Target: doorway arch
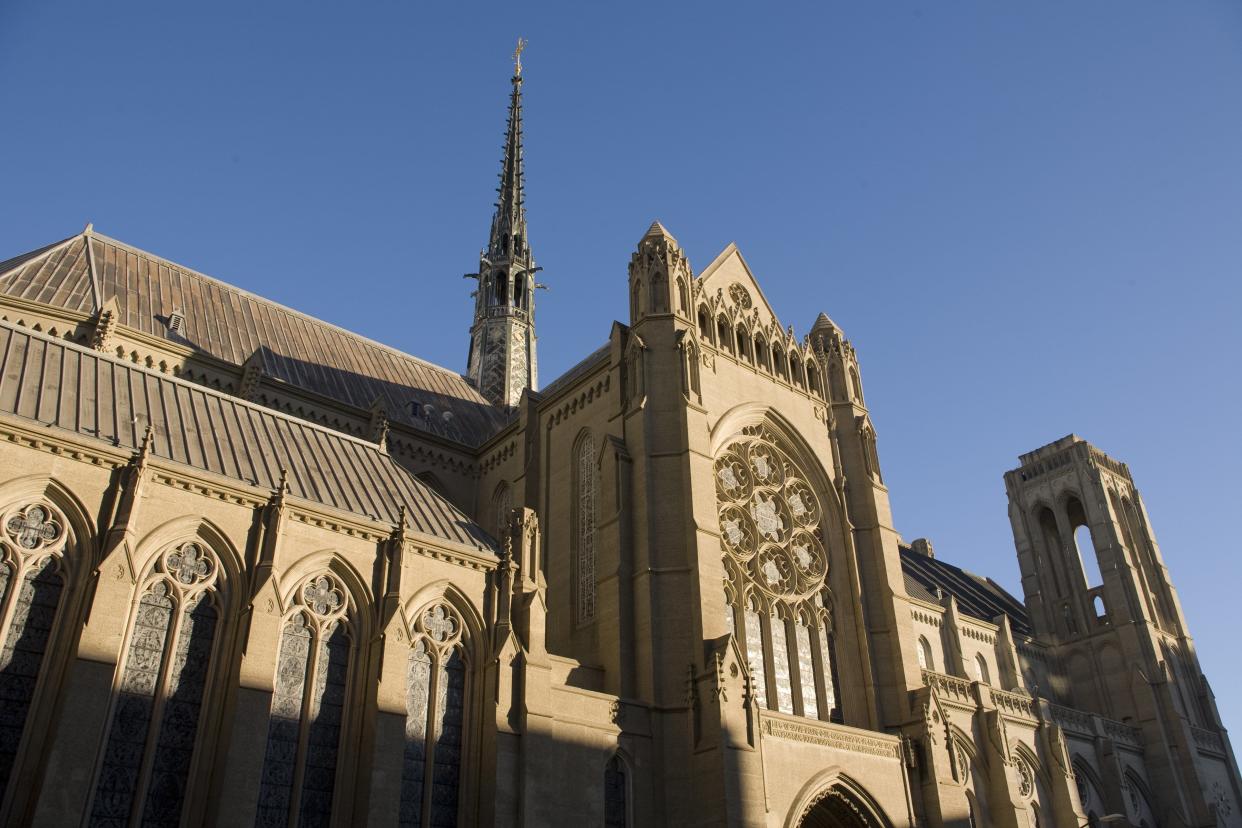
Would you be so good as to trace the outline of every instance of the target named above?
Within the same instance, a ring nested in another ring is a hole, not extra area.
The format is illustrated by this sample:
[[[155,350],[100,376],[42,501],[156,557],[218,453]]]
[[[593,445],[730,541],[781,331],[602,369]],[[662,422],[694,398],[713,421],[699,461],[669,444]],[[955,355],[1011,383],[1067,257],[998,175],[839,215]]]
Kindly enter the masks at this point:
[[[891,828],[891,824],[878,806],[862,787],[844,775],[829,773],[809,783],[798,798],[786,822],[787,828]]]

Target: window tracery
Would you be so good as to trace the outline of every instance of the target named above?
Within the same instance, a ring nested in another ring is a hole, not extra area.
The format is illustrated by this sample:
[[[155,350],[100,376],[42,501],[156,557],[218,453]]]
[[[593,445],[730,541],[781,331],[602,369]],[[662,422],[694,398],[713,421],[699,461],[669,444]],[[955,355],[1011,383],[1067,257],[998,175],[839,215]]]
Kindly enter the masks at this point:
[[[181,822],[219,619],[218,593],[219,561],[212,549],[197,541],[185,541],[165,549],[144,581],[119,674],[107,740],[102,754],[90,819],[92,825],[125,825],[133,821],[148,825],[176,825]]]
[[[353,633],[350,622],[350,603],[345,589],[335,574],[326,571],[307,579],[294,591],[294,608],[282,627],[266,749],[261,776],[256,826],[328,825],[331,819],[337,762],[349,680]]]
[[[457,825],[467,673],[463,641],[463,625],[459,615],[449,604],[439,602],[421,612],[415,622],[407,671],[406,720],[406,745],[404,754],[399,819],[401,825],[413,828],[427,828]]]
[[[731,625],[740,620],[739,640],[744,641],[759,705],[791,713],[798,707],[806,717],[831,718],[835,705],[830,615],[823,600],[828,564],[821,527],[823,509],[804,472],[767,427],[758,426],[747,429],[719,453],[714,465],[721,544],[727,580],[725,591]]]
[[[0,719],[0,798],[2,802],[14,766],[53,629],[65,583],[64,552],[67,544],[66,521],[55,509],[44,503],[29,503],[11,511],[4,519],[4,533],[0,542],[0,695],[5,714]]]
[[[591,434],[587,431],[579,441],[576,466],[577,498],[576,612],[578,624],[586,624],[595,618],[596,581],[595,573],[596,553],[596,523],[598,492],[596,448]]]

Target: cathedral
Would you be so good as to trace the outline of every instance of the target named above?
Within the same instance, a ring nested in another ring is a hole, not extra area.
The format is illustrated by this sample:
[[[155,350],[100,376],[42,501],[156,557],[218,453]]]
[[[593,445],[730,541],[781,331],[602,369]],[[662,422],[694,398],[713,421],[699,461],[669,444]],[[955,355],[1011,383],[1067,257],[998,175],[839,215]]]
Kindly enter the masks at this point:
[[[536,263],[525,214],[520,56],[512,82],[498,200],[477,266],[465,374],[439,367],[86,228],[83,232],[0,264],[0,824],[18,826],[665,826],[1019,828],[1242,826],[1242,780],[1130,468],[1074,434],[1023,454],[1004,476],[1023,597],[954,565],[925,539],[905,541],[894,528],[876,433],[865,400],[860,354],[825,313],[804,333],[783,325],[735,245],[695,273],[671,232],[653,222],[628,260],[625,315],[575,367],[540,388],[536,362]]]

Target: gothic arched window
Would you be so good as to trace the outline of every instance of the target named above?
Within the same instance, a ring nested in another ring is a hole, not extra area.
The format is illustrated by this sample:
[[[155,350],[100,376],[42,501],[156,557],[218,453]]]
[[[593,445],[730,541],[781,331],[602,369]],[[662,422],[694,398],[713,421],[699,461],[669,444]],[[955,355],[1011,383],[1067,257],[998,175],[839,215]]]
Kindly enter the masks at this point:
[[[9,511],[4,519],[0,553],[0,701],[4,711],[0,723],[0,804],[4,801],[11,773],[16,763],[28,716],[33,705],[49,642],[55,628],[66,580],[64,554],[68,541],[67,522],[54,508],[42,503],[31,503]]]
[[[592,621],[595,616],[596,582],[596,525],[598,490],[597,456],[595,444],[591,433],[587,431],[579,438],[574,464],[576,497],[575,502],[575,529],[576,553],[574,562],[576,570],[575,601],[577,622],[583,624]]]
[[[917,656],[920,668],[928,670],[935,670],[935,664],[932,651],[931,646],[926,637],[920,636],[918,641]]]
[[[689,295],[684,277],[679,276],[676,281],[678,301],[679,302],[678,311],[683,314],[688,314],[689,306]]]
[[[614,755],[606,765],[604,775],[604,828],[628,828],[629,823],[628,814],[628,776],[624,762],[619,755]]]
[[[328,825],[331,819],[342,724],[346,701],[352,651],[349,602],[346,591],[335,575],[327,571],[306,580],[295,590],[292,611],[285,620],[281,634],[265,756],[261,772],[257,824],[261,828],[282,828],[289,825]]]
[[[776,375],[785,379],[789,379],[787,364],[784,351],[774,345],[772,354],[774,371]]]
[[[799,357],[795,354],[791,354],[790,359],[790,368],[791,382],[800,387],[805,387],[805,379],[802,370],[802,363]]]
[[[765,339],[762,335],[755,336],[755,360],[757,365],[764,371],[770,372],[771,368],[769,362],[769,354]]]
[[[415,621],[407,670],[405,746],[401,783],[399,823],[404,828],[425,828],[457,825],[458,818],[465,710],[467,695],[467,667],[462,641],[463,627],[459,614],[449,605],[441,601],[419,613]]]
[[[166,548],[144,580],[122,661],[118,666],[118,682],[110,716],[110,725],[96,781],[90,824],[127,824],[175,825],[181,821],[220,615],[218,584],[220,565],[216,554],[200,541],[188,541]]]
[[[717,343],[719,347],[730,352],[734,351],[733,338],[731,331],[731,327],[725,316],[719,315],[717,322]]]
[[[714,463],[721,543],[727,579],[726,598],[736,603],[729,616],[742,626],[736,631],[750,665],[756,699],[761,706],[826,720],[834,717],[837,703],[833,678],[832,618],[824,599],[828,563],[821,526],[823,514],[819,499],[807,481],[807,475],[766,426],[749,427],[721,451]]]
[[[750,339],[745,327],[739,324],[736,331],[737,353],[740,358],[749,361],[752,359],[751,354]]]

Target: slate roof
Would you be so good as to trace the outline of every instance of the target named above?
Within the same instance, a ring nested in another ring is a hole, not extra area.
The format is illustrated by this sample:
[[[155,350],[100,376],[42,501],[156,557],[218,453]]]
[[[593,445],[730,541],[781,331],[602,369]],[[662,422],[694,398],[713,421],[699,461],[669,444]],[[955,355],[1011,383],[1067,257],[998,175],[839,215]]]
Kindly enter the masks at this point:
[[[154,426],[153,455],[270,490],[278,486],[282,469],[287,469],[290,495],[365,517],[396,524],[401,506],[407,509],[407,524],[411,529],[483,551],[495,550],[490,537],[470,519],[420,481],[376,445],[213,390],[122,361],[90,349],[0,322],[0,413],[107,442],[126,449],[137,449],[149,423]]]
[[[385,405],[389,419],[476,447],[506,423],[507,413],[491,405],[463,376],[89,230],[49,246],[0,263],[0,294],[91,315],[112,298],[117,302],[119,324],[155,337],[168,338],[239,367],[258,352],[266,375],[366,411],[378,397]],[[175,309],[185,317],[180,336],[170,334],[166,323]],[[435,413],[427,417],[429,403]]]
[[[920,554],[903,545],[899,549],[907,594],[915,598],[933,603],[940,603],[935,593],[938,586],[944,594],[955,596],[959,610],[966,615],[992,623],[996,617],[1004,614],[1009,616],[1011,628],[1016,635],[1029,636],[1033,633],[1024,604],[989,578],[981,577],[946,562]]]

